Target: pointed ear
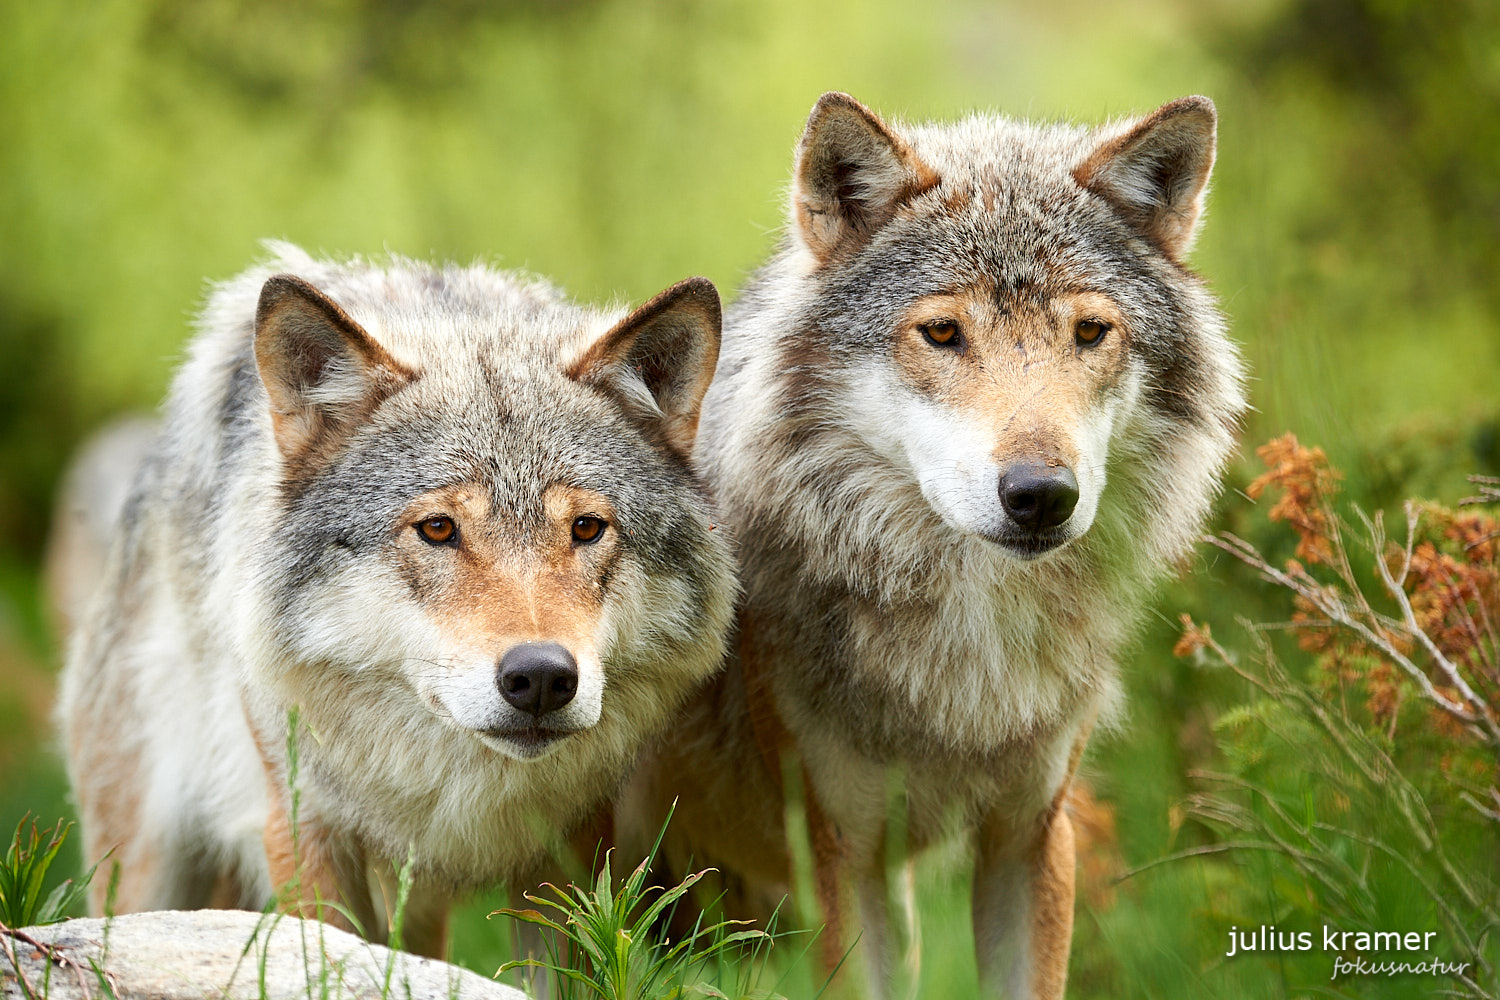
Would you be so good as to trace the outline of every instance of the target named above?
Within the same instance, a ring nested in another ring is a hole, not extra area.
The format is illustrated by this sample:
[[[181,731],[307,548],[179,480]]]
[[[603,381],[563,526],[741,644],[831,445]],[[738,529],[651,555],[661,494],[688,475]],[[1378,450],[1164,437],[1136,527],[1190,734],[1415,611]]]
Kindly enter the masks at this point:
[[[905,202],[936,184],[939,176],[916,156],[906,142],[889,130],[876,114],[845,93],[826,92],[813,109],[797,151],[792,210],[794,221],[803,241],[821,265],[836,255],[862,246]]]
[[[253,348],[259,375],[268,393],[276,442],[284,457],[294,463],[336,441],[369,415],[378,403],[412,378],[412,372],[394,359],[333,301],[299,277],[286,274],[272,276],[263,286],[256,313]]]
[[[1111,202],[1131,225],[1163,249],[1171,260],[1180,261],[1191,247],[1201,213],[1204,194],[1215,157],[1217,111],[1208,97],[1192,96],[1170,102],[1137,123],[1133,128],[1099,146],[1072,174],[1078,183]]]
[[[567,376],[580,382],[610,388],[650,419],[661,421],[669,445],[682,456],[690,455],[695,440],[701,403],[715,372],[721,340],[721,307],[718,292],[709,280],[698,277],[685,280],[658,294],[598,338],[565,368]]]

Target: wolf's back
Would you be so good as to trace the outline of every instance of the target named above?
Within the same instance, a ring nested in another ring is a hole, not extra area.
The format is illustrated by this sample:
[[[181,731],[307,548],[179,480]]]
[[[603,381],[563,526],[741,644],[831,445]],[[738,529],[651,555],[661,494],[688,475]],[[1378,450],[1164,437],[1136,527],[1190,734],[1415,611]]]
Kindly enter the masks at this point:
[[[85,441],[65,473],[54,509],[51,533],[48,540],[44,566],[45,592],[53,622],[60,639],[70,634],[101,581],[112,539],[139,469],[158,434],[157,421],[144,417],[129,417],[111,423]]]

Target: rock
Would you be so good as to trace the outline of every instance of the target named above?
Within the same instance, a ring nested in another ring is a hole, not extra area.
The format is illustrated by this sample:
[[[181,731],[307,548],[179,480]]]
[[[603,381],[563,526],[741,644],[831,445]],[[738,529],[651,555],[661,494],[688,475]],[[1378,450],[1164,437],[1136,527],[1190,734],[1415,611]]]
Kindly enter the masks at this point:
[[[323,924],[291,917],[238,911],[205,910],[136,913],[103,919],[79,919],[7,934],[0,930],[0,997],[30,1000],[16,972],[22,974],[35,997],[56,1000],[109,997],[94,968],[101,970],[117,1000],[202,1000],[206,997],[253,1000],[316,1000],[325,996],[361,1000],[386,997],[419,1000],[528,1000],[522,992],[443,962],[393,951]]]

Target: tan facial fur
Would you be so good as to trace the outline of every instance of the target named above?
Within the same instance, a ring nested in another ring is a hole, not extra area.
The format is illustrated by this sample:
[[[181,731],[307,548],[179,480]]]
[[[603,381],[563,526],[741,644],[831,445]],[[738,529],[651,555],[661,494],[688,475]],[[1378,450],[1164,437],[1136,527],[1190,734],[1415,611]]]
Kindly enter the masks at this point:
[[[600,715],[604,678],[596,642],[603,606],[604,588],[619,551],[609,502],[596,492],[555,484],[544,493],[542,523],[528,525],[518,545],[519,526],[492,512],[484,490],[462,485],[423,495],[409,505],[395,539],[401,575],[451,652],[439,662],[417,665],[415,683],[429,709],[506,753],[517,750],[501,732],[526,723],[500,697],[497,681],[500,659],[512,648],[525,643],[555,643],[569,652],[578,663],[578,692],[573,702],[549,716],[544,727],[555,732],[572,732],[595,724]],[[448,544],[432,544],[424,539],[418,526],[435,518],[449,518],[456,529]],[[594,518],[605,524],[595,540],[585,543],[573,538],[573,525],[578,518]]]
[[[949,523],[960,530],[992,537],[1006,530],[1006,515],[998,499],[999,478],[1015,463],[1034,463],[1047,468],[1067,467],[1077,479],[1080,495],[1074,514],[1062,527],[1068,541],[1086,532],[1097,506],[1118,397],[1130,387],[1129,330],[1119,309],[1106,295],[1090,290],[1065,291],[1002,307],[992,288],[967,288],[917,300],[894,332],[890,359],[899,388],[885,407],[874,431],[894,459],[909,464],[930,504]],[[1079,341],[1080,323],[1086,334],[1103,329],[1091,345]],[[862,392],[877,392],[877,385],[865,385]]]

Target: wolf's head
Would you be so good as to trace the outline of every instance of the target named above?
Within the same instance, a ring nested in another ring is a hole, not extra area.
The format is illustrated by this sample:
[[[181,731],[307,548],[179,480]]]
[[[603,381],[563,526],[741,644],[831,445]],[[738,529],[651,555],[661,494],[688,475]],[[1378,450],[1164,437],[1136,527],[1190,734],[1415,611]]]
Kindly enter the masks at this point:
[[[733,595],[730,555],[687,459],[720,344],[720,306],[714,286],[700,278],[676,285],[622,319],[567,305],[549,290],[480,268],[435,270],[411,263],[383,270],[308,263],[264,282],[255,319],[254,360],[281,470],[265,565],[277,603],[273,616],[289,661],[304,665],[298,683],[337,685],[383,676],[393,699],[416,697],[430,712],[511,757],[534,758],[568,736],[625,713],[638,728],[671,709],[716,665]]]
[[[1208,99],[1190,96],[1140,119],[1094,130],[979,116],[955,124],[892,127],[847,95],[830,92],[814,108],[797,152],[788,246],[740,309],[776,318],[775,348],[783,426],[793,428],[803,455],[830,427],[917,487],[933,515],[954,530],[987,540],[1022,561],[1042,556],[1082,537],[1096,521],[1109,472],[1123,451],[1163,449],[1178,430],[1197,429],[1200,453],[1185,464],[1158,454],[1161,477],[1185,476],[1192,482],[1143,484],[1144,492],[1178,508],[1160,513],[1194,532],[1242,405],[1239,361],[1211,299],[1181,263],[1194,237],[1215,151],[1215,110]],[[837,472],[850,496],[875,479],[873,472]],[[879,530],[891,521],[843,519],[839,531]],[[728,365],[740,366],[739,345],[732,343]]]

